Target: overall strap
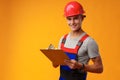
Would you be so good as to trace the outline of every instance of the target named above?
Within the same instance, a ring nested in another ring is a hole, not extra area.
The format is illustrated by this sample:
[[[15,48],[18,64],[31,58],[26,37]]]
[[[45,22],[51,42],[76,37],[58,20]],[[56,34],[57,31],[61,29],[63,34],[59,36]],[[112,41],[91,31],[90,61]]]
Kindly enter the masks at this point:
[[[83,41],[90,35],[86,34],[78,41],[78,42],[75,48],[73,49],[68,48],[64,47],[64,45],[66,41],[67,36],[69,34],[67,34],[65,35],[64,36],[62,40],[61,47],[61,48],[63,51],[73,53],[77,54],[79,49],[83,43]]]
[[[68,35],[67,33],[66,36],[65,34],[62,40],[62,44],[65,44],[66,39]]]
[[[75,51],[78,53],[79,48],[81,47],[84,41],[89,35],[87,34],[85,34],[78,42],[75,48]]]
[[[61,43],[61,48],[62,50],[66,41],[66,39],[68,35],[67,33],[65,36],[64,34],[64,36]]]

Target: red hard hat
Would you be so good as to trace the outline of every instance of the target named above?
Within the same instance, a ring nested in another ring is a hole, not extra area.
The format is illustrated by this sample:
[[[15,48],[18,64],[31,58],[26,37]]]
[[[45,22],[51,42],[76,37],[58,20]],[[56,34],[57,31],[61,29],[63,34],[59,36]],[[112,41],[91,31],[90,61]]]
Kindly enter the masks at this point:
[[[73,2],[70,2],[65,6],[64,11],[64,15],[65,17],[77,15],[85,13],[84,12],[82,5],[76,1],[71,1]]]

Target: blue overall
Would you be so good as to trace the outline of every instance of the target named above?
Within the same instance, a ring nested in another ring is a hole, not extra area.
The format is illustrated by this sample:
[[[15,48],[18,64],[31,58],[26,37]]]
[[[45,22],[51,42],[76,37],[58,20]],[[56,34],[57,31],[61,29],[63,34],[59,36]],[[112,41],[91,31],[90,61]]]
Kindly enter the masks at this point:
[[[87,73],[79,69],[71,69],[67,66],[65,65],[61,65],[60,68],[60,76],[59,80],[86,80]],[[66,54],[69,58],[70,59],[74,59],[78,61],[78,55],[77,54],[79,49],[83,42],[88,36],[86,33],[78,42],[78,43],[75,48],[76,49],[71,49],[64,47],[64,46],[66,39],[67,35],[65,35],[63,39],[61,44],[61,48]]]

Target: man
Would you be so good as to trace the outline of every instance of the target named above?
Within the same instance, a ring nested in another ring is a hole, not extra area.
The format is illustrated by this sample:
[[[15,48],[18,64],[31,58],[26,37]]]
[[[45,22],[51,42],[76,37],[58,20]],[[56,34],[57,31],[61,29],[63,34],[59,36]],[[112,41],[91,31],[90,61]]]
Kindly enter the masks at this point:
[[[83,31],[82,26],[82,21],[83,21],[85,17],[83,8],[81,4],[75,1],[70,1],[65,7],[64,11],[64,15],[66,18],[68,24],[71,30],[70,33],[67,34],[62,37],[59,44],[59,48],[63,50],[66,53],[70,59],[71,60],[65,60],[65,65],[60,65],[60,79],[58,80],[86,80],[87,72],[98,73],[102,73],[103,71],[103,67],[101,57],[99,53],[98,46],[94,39],[90,37],[87,33]],[[92,65],[88,64],[88,63],[91,59],[93,63]],[[56,66],[54,65],[54,67],[58,67]]]

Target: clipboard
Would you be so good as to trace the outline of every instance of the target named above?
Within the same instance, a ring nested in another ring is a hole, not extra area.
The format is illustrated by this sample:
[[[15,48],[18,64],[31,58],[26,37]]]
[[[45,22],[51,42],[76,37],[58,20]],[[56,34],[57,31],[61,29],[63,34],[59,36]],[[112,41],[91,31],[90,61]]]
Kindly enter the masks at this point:
[[[64,60],[66,59],[70,59],[68,57],[62,50],[58,49],[40,49],[41,52],[52,62],[54,63],[52,64],[59,65],[64,65]]]

